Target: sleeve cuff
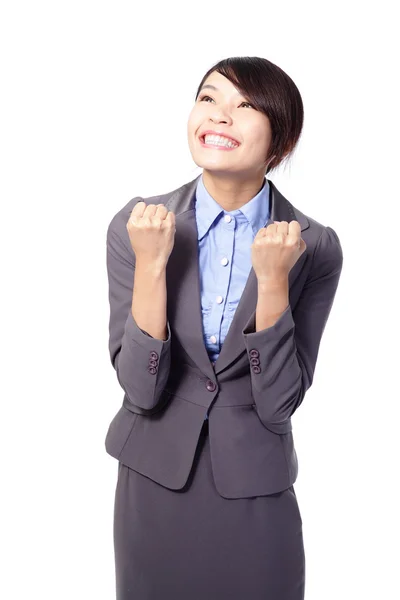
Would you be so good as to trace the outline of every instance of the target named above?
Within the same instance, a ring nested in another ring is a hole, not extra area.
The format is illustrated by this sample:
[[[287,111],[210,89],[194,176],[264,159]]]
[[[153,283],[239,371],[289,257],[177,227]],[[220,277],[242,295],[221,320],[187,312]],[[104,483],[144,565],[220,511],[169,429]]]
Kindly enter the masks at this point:
[[[256,311],[253,312],[242,332],[244,338],[251,342],[253,344],[259,341],[264,341],[265,337],[270,338],[282,337],[286,333],[295,327],[290,303],[278,319],[274,325],[259,331],[255,330]]]
[[[125,334],[129,339],[146,348],[151,350],[155,349],[163,350],[165,346],[169,344],[171,340],[171,332],[169,323],[167,320],[167,339],[163,340],[155,338],[145,331],[139,328],[130,309],[125,326]]]

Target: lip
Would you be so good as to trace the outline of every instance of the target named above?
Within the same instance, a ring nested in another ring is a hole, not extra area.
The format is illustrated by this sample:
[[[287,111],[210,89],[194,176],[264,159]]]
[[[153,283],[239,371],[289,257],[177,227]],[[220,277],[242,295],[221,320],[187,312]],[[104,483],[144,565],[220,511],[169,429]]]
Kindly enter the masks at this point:
[[[199,136],[200,142],[204,144],[205,145],[202,139],[205,135],[210,134],[222,136],[226,138],[231,140],[240,146],[240,142],[225,132],[212,130],[204,130]]]

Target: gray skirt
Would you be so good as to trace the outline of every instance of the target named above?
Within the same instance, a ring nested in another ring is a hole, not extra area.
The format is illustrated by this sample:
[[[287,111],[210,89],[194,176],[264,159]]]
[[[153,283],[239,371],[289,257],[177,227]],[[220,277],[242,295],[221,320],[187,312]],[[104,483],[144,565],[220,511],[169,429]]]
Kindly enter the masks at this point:
[[[305,585],[305,560],[301,516],[293,486],[279,493],[240,499],[225,499],[218,494],[213,480],[207,420],[205,421],[189,480],[182,490],[169,490],[119,462],[115,499],[114,520],[114,538],[116,585],[116,600],[303,600]]]

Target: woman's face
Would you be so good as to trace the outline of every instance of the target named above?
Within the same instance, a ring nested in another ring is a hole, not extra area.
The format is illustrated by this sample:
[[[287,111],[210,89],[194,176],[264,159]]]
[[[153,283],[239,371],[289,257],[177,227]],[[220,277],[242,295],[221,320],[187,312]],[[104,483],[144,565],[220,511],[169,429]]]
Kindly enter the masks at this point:
[[[190,152],[195,163],[204,169],[221,174],[255,176],[266,172],[266,159],[271,142],[271,129],[269,120],[264,114],[252,107],[228,79],[217,72],[213,72],[204,83],[193,108],[189,116],[187,128]],[[207,130],[216,132],[233,138],[237,143],[234,148],[228,148],[224,145],[224,141],[212,138],[203,143],[202,137]],[[209,84],[216,88],[203,88]]]

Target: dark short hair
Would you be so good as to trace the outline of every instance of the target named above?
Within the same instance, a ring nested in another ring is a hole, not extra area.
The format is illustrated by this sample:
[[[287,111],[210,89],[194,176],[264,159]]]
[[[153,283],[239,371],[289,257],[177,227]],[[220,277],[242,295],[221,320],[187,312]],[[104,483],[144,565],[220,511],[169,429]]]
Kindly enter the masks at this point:
[[[271,144],[265,163],[271,156],[276,155],[267,167],[267,173],[274,169],[291,156],[300,137],[303,125],[304,116],[303,103],[299,90],[293,81],[282,69],[265,58],[246,57],[232,57],[224,59],[212,66],[204,76],[196,92],[195,100],[197,100],[200,91],[205,81],[212,72],[216,71],[230,80],[251,105],[267,116],[270,122],[272,134]]]

